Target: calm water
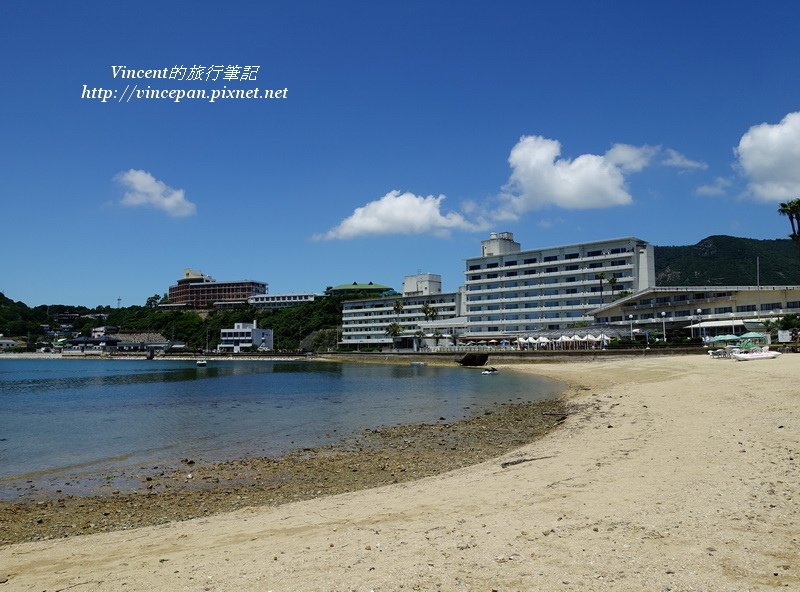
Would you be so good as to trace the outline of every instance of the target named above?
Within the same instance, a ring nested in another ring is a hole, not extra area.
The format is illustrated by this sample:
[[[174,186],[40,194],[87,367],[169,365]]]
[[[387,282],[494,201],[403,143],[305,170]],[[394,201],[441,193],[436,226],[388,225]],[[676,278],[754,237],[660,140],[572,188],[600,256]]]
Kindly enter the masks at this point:
[[[495,402],[521,399],[529,401],[552,397],[561,391],[559,383],[508,372],[486,377],[476,370],[422,366],[388,366],[302,362],[210,361],[206,368],[198,368],[192,361],[0,360],[0,482],[28,474],[111,469],[131,463],[175,463],[183,457],[211,461],[238,458],[249,454],[274,455],[295,448],[326,443],[370,427],[461,418]]]

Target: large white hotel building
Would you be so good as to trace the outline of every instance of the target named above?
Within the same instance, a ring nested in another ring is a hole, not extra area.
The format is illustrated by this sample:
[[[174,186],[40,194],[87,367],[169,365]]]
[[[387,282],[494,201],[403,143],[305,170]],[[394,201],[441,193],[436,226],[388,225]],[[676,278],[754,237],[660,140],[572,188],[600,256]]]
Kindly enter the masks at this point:
[[[653,246],[640,239],[631,237],[523,251],[510,232],[491,233],[489,240],[481,241],[481,256],[466,260],[466,280],[463,289],[452,293],[441,293],[440,275],[406,276],[402,295],[344,302],[342,345],[390,345],[394,341],[386,333],[387,325],[398,322],[407,337],[422,329],[425,334],[437,330],[444,334],[454,333],[463,338],[491,338],[542,330],[564,329],[579,323],[594,323],[590,313],[623,293],[633,293],[653,287],[655,283]],[[432,322],[421,312],[425,304],[436,309],[436,320]],[[400,311],[393,308],[398,300],[403,303]]]
[[[640,239],[632,237],[522,251],[510,232],[494,233],[481,243],[481,256],[467,259],[464,310],[468,336],[508,335],[520,332],[561,329],[583,322],[595,322],[589,312],[608,302],[622,292],[636,292],[655,285],[654,258],[653,246]]]

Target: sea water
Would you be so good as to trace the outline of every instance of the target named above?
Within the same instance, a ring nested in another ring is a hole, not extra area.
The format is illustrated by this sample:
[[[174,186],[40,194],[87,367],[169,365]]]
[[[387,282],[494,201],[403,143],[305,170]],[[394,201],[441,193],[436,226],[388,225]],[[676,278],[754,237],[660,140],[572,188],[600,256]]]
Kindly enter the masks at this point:
[[[197,367],[194,361],[132,360],[0,360],[0,484],[32,475],[46,475],[62,472],[111,470],[136,463],[176,463],[184,457],[199,461],[220,461],[252,455],[276,456],[289,450],[334,442],[365,429],[390,425],[460,419],[498,402],[539,400],[556,396],[562,388],[556,381],[508,372],[487,376],[475,369],[433,366],[358,364],[300,361],[210,361],[206,367]]]

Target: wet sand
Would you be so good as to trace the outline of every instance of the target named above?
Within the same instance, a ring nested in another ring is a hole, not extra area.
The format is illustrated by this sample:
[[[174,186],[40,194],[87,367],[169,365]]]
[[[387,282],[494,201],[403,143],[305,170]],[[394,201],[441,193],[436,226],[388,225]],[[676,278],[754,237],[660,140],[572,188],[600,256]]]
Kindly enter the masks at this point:
[[[182,459],[176,468],[161,466],[140,466],[102,474],[86,473],[51,479],[46,475],[16,482],[21,499],[0,501],[0,545],[127,529],[201,517],[251,506],[274,505],[412,480],[475,464],[517,448],[543,435],[566,418],[566,404],[562,399],[531,403],[510,402],[493,405],[476,416],[448,423],[442,419],[437,423],[382,427],[325,447],[303,448],[278,458],[253,456],[225,462],[201,464],[187,458]]]
[[[278,505],[256,506],[187,521],[59,539],[6,545],[0,549],[0,579],[8,590],[478,590],[741,590],[800,589],[800,509],[800,390],[800,356],[788,354],[773,360],[741,363],[702,356],[621,358],[610,360],[513,366],[513,370],[539,374],[568,382],[567,416],[558,429],[499,457],[424,478],[333,495],[308,490],[300,495],[312,498]],[[417,468],[396,458],[377,471],[395,473]],[[59,508],[47,510],[45,516],[59,517]],[[403,434],[394,446],[415,439]],[[372,446],[365,439],[356,457]],[[433,448],[438,434],[421,446]],[[388,447],[377,445],[375,454],[384,454]]]

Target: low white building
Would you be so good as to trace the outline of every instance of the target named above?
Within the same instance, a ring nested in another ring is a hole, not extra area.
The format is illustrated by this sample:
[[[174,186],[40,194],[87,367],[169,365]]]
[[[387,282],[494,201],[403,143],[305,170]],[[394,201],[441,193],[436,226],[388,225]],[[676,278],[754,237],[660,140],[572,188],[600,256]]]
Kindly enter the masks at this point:
[[[439,321],[443,327],[449,326],[446,321],[461,316],[461,292],[441,293],[441,276],[434,274],[418,274],[404,277],[404,294],[348,301],[343,303],[343,313],[341,345],[391,347],[395,345],[402,347],[418,347],[428,330],[424,328],[433,321]],[[397,323],[403,332],[396,338],[387,333],[388,326]]]
[[[321,294],[307,293],[298,293],[294,294],[262,294],[253,296],[248,299],[248,305],[258,308],[273,309],[290,307],[314,301],[317,298],[321,297]]]
[[[6,350],[11,349],[17,347],[17,343],[16,340],[10,339],[0,339],[0,350]]]
[[[222,352],[233,353],[237,353],[244,349],[273,350],[273,333],[272,329],[261,329],[257,327],[257,323],[255,320],[251,323],[235,323],[234,328],[230,329],[222,329],[220,332],[220,342],[217,349]]]
[[[659,333],[676,329],[698,336],[712,336],[717,334],[740,333],[761,328],[764,321],[778,319],[787,314],[800,314],[800,286],[675,286],[669,287],[651,287],[615,300],[597,308],[591,312],[597,322],[627,327],[632,335],[638,330]]]

